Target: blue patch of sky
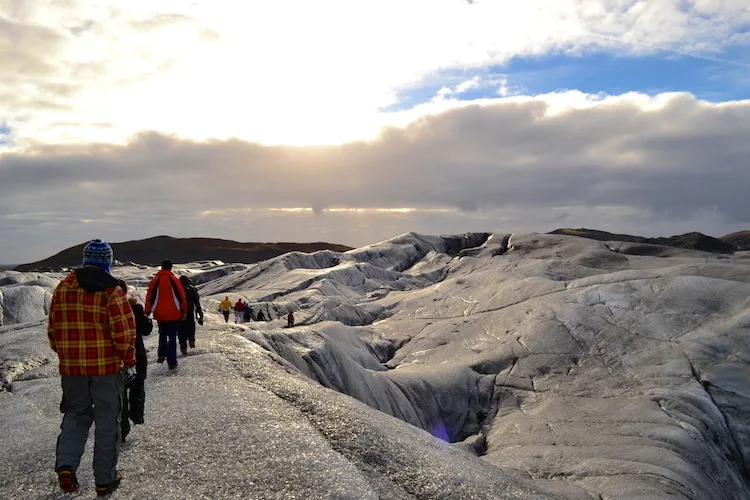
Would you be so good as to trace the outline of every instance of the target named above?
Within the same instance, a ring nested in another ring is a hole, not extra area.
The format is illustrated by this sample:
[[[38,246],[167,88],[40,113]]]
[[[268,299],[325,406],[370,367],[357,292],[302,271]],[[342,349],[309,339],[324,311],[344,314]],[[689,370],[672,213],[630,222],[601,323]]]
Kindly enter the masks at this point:
[[[600,54],[577,58],[558,56],[518,59],[503,67],[497,69],[508,75],[509,83],[521,86],[530,94],[546,93],[566,89],[573,89],[588,93],[602,92],[613,95],[636,91],[648,94],[656,94],[662,92],[691,92],[699,98],[711,101],[720,101],[750,98],[750,89],[739,77],[743,74],[750,77],[750,65],[741,59],[741,54],[724,53],[720,59],[700,58],[666,52],[645,57],[616,56]]]
[[[447,70],[436,74],[430,75],[419,82],[413,85],[400,89],[397,93],[395,103],[381,109],[382,112],[391,112],[408,109],[431,100],[437,95],[439,91],[445,87],[449,88],[454,87],[462,82],[470,79],[479,74],[480,76],[487,72],[480,70],[467,69],[465,70]]]
[[[420,104],[430,101],[445,85],[426,82],[421,84],[416,86],[403,89],[398,92],[396,96],[396,102],[388,106],[381,108],[380,112],[393,112],[412,108]]]
[[[477,75],[487,82],[505,77],[511,92],[532,95],[565,90],[577,90],[592,94],[603,93],[617,95],[629,92],[638,92],[653,95],[663,92],[690,92],[700,99],[714,102],[744,99],[750,99],[750,59],[745,52],[739,49],[727,51],[716,57],[697,57],[665,51],[647,56],[617,56],[609,54],[596,54],[583,56],[551,55],[536,57],[515,58],[504,65],[481,69],[445,72],[425,80],[421,86],[404,89],[399,95],[397,103],[382,111],[386,112],[407,109],[432,99],[443,86],[453,87]],[[496,97],[499,84],[482,86],[451,97],[463,100]]]
[[[0,146],[7,145],[11,143],[11,130],[7,122],[0,121]]]

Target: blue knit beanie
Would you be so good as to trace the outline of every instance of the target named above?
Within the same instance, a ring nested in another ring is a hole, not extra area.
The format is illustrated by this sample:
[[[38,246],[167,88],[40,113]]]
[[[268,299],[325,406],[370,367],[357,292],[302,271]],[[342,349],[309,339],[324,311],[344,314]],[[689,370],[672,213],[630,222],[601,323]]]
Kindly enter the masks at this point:
[[[111,272],[111,264],[113,260],[113,251],[109,244],[98,239],[94,239],[86,244],[83,249],[83,265],[93,265],[101,268],[109,273]]]

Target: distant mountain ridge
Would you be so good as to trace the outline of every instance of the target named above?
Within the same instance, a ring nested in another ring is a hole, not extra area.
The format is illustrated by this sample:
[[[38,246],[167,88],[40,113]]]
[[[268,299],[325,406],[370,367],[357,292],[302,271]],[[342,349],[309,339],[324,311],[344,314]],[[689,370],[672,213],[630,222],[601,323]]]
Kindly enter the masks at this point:
[[[638,236],[611,233],[604,231],[582,228],[575,229],[571,228],[561,228],[547,233],[552,234],[572,235],[602,241],[618,241],[659,245],[717,253],[732,253],[736,250],[742,250],[750,248],[750,231],[745,231],[717,238],[711,237],[698,232],[693,232],[667,237],[650,238]]]
[[[251,242],[245,243],[229,240],[213,238],[176,238],[163,235],[140,240],[134,240],[118,243],[111,243],[115,260],[153,266],[159,265],[164,259],[170,259],[174,263],[185,263],[209,260],[218,260],[226,262],[249,264],[265,260],[290,252],[296,251],[308,253],[326,249],[341,252],[353,249],[344,245],[321,242],[309,243],[294,243],[290,242],[268,243]],[[35,262],[16,266],[15,271],[34,271],[51,270],[81,265],[82,252],[85,242],[66,249],[48,258]]]
[[[326,242],[300,243],[287,242],[271,243],[249,242],[245,243],[217,238],[178,238],[163,235],[154,237],[111,244],[117,261],[157,266],[167,257],[175,263],[185,263],[210,260],[220,260],[226,262],[249,264],[269,259],[290,252],[297,251],[308,253],[326,249],[341,252],[352,250],[353,247]],[[697,232],[693,232],[667,237],[650,238],[583,228],[559,228],[547,233],[577,236],[602,241],[618,241],[651,244],[725,254],[743,250],[750,250],[750,230],[737,232],[716,238]],[[17,271],[39,271],[52,270],[80,265],[84,242],[40,261],[19,265],[13,268]]]
[[[737,250],[750,250],[750,230],[746,230],[729,234],[721,237],[720,239],[725,242],[730,243]]]

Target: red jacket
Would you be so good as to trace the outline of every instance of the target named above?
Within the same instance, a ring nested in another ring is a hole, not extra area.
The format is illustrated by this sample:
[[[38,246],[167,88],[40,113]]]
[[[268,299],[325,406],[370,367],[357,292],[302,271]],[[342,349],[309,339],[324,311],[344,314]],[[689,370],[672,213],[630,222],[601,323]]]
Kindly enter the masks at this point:
[[[135,366],[134,344],[136,333],[134,315],[128,302],[116,279],[98,267],[85,267],[71,272],[57,287],[51,300],[48,328],[48,336],[51,348],[58,354],[60,374],[70,376],[96,376],[118,373],[121,361],[126,367]]]
[[[234,307],[235,311],[238,312],[244,312],[245,308],[245,307],[244,303],[240,300],[238,300]]]
[[[185,292],[178,278],[170,270],[160,270],[150,282],[145,302],[145,314],[148,315],[153,312],[153,317],[158,321],[172,321],[181,320],[187,312],[187,305]]]

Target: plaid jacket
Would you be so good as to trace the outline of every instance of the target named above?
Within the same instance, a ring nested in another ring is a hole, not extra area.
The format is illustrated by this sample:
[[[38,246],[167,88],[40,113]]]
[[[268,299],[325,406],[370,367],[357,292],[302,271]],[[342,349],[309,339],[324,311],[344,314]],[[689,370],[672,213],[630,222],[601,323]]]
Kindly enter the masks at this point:
[[[135,365],[134,343],[136,334],[134,315],[124,293],[117,285],[117,280],[101,269],[93,267],[85,267],[73,271],[56,287],[50,307],[48,334],[51,348],[58,354],[60,375],[93,376],[115,373],[120,370],[120,360],[127,367]]]

